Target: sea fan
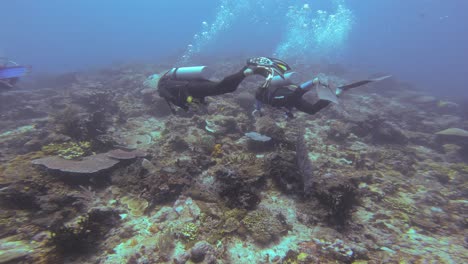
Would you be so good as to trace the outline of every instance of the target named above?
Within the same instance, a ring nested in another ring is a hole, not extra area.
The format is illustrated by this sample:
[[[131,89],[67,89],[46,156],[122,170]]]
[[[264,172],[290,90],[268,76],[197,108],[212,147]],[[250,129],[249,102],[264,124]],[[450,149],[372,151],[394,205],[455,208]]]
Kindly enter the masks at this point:
[[[304,133],[300,133],[297,138],[296,145],[296,157],[297,167],[302,177],[304,189],[304,194],[307,194],[311,190],[313,182],[313,167],[312,163],[309,158],[308,154],[307,145],[304,139]]]

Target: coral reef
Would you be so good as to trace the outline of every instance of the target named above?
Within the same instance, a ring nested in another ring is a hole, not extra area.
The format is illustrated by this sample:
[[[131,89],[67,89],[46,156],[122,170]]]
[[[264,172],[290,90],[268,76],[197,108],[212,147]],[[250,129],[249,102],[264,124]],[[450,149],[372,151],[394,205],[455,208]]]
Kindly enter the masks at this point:
[[[467,116],[463,102],[431,96],[395,79],[377,84],[389,89],[358,88],[339,98],[340,104],[332,105],[313,116],[297,112],[294,119],[284,119],[283,112],[265,108],[262,117],[252,117],[255,79],[247,78],[234,93],[206,99],[207,104],[186,113],[172,114],[165,101],[158,97],[156,87],[159,74],[172,65],[131,64],[110,66],[105,69],[80,72],[36,81],[53,88],[22,90],[0,94],[0,237],[0,263],[232,263],[464,263],[468,257],[466,183],[468,173]],[[236,58],[215,62],[220,78],[242,67]],[[298,71],[317,73],[318,68],[331,72],[344,72],[339,66],[316,65],[297,65]],[[331,74],[327,76],[320,76],[339,86],[350,81]]]

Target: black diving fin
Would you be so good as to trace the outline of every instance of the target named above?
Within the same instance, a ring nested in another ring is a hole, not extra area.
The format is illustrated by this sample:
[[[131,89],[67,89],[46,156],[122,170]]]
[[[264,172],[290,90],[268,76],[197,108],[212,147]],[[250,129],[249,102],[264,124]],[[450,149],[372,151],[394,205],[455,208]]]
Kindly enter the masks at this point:
[[[337,91],[341,91],[336,93],[339,94],[343,91],[344,91],[361,86],[369,83],[374,82],[381,81],[386,79],[392,77],[392,75],[386,75],[388,76],[384,76],[376,78],[365,80],[358,81],[353,83],[341,86],[337,88]]]

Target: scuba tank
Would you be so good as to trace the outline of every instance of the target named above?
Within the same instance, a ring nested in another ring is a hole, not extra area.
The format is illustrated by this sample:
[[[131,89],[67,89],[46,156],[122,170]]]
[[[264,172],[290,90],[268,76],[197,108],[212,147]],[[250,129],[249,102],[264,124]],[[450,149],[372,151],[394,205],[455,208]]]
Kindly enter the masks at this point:
[[[208,67],[204,66],[194,66],[190,67],[187,67],[173,68],[166,74],[171,75],[172,75],[172,78],[176,80],[185,80],[185,81],[198,79],[199,81],[200,79],[207,80],[211,76],[213,72]]]
[[[277,75],[272,78],[271,81],[270,85],[273,86],[285,86],[298,83],[300,80],[300,76],[298,73],[294,72],[289,72],[284,74],[284,78],[280,77],[282,76]]]

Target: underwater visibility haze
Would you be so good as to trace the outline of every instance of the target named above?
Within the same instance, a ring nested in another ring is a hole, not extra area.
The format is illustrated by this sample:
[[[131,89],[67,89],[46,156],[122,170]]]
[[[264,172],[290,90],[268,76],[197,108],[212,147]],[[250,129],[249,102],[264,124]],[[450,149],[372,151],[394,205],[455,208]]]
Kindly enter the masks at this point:
[[[383,0],[161,0],[151,1],[103,0],[57,1],[0,1],[1,19],[0,40],[0,263],[370,263],[465,263],[468,258],[468,91],[468,53],[467,0],[421,0],[405,1]]]

